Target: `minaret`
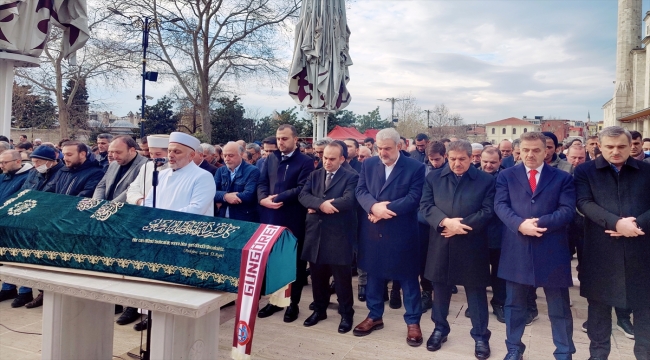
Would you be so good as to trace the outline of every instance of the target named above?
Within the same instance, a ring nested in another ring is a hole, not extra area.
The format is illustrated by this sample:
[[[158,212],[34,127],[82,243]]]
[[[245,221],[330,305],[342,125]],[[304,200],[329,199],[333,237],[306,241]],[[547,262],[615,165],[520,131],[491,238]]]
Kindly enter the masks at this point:
[[[642,23],[642,0],[618,0],[618,7],[617,51],[616,66],[616,78],[614,98],[615,114],[615,119],[628,115],[633,112],[633,59],[632,50],[641,47]],[[615,124],[605,124],[606,126]]]

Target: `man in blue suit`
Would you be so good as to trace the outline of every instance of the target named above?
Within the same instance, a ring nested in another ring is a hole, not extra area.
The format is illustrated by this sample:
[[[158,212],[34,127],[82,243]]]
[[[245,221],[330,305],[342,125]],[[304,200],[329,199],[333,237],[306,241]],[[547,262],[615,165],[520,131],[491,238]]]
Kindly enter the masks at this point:
[[[521,135],[521,156],[523,163],[502,171],[497,178],[495,201],[495,212],[505,225],[498,276],[506,280],[506,299],[505,308],[507,360],[521,360],[526,346],[521,342],[527,318],[527,295],[532,287],[542,287],[545,291],[555,347],[555,359],[571,359],[575,349],[572,338],[573,327],[568,288],[572,285],[570,254],[567,236],[567,227],[575,216],[576,196],[572,176],[568,173],[545,164],[546,136],[538,132],[528,132]]]
[[[407,325],[407,345],[416,346],[422,345],[422,336],[419,324],[421,316],[421,300],[418,276],[420,270],[418,228],[418,206],[422,194],[425,170],[423,163],[400,154],[400,135],[392,128],[386,128],[377,133],[376,140],[379,156],[370,158],[364,161],[356,191],[357,200],[368,215],[361,220],[358,258],[359,266],[368,273],[366,293],[366,303],[370,312],[367,318],[356,326],[353,333],[357,336],[369,335],[373,330],[383,329],[384,293],[386,280],[391,279],[399,281],[402,287],[406,311],[404,318]]]
[[[238,220],[253,222],[259,222],[257,210],[257,186],[261,172],[255,166],[243,161],[242,155],[245,151],[242,146],[234,142],[229,142],[223,148],[223,157],[226,165],[218,168],[214,177],[216,186],[215,202],[219,205],[218,216]]]

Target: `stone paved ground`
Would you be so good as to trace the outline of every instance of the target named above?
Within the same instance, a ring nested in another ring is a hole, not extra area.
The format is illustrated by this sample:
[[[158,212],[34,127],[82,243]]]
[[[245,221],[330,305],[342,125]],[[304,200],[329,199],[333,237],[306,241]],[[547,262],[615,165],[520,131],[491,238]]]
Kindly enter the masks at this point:
[[[355,337],[350,333],[342,335],[336,332],[340,319],[333,304],[328,311],[329,318],[310,328],[303,327],[302,323],[311,313],[307,306],[312,301],[311,288],[306,286],[298,321],[286,325],[282,320],[282,312],[266,319],[258,319],[253,346],[253,359],[426,359],[454,360],[473,359],[473,341],[469,334],[471,323],[463,314],[467,305],[463,289],[459,287],[459,293],[453,296],[450,312],[451,335],[440,351],[429,353],[424,345],[413,349],[405,343],[406,329],[402,316],[404,309],[392,310],[387,305],[384,318],[385,328],[365,337]],[[540,318],[527,328],[524,335],[524,341],[527,347],[525,360],[552,359],[553,345],[544,294],[541,288],[538,292],[538,303]],[[0,325],[0,360],[40,359],[41,336],[15,333]],[[11,309],[10,301],[0,302],[0,324],[17,331],[40,333],[42,309]],[[573,302],[574,340],[577,350],[574,359],[588,359],[588,337],[579,329],[587,314],[587,304],[585,299],[580,297],[578,288],[574,287],[570,291]],[[136,353],[140,343],[140,334],[132,330],[130,326],[115,325],[114,352],[115,358],[131,359],[125,354],[130,351]],[[221,309],[220,346],[220,359],[229,359],[234,323],[234,307]],[[612,336],[612,352],[609,360],[632,360],[634,342],[624,337],[621,331],[614,330]],[[491,314],[489,327],[492,332],[491,346],[493,359],[502,359],[505,354],[505,325],[500,323]],[[433,324],[430,318],[431,310],[423,315],[421,324],[425,341],[433,330]],[[365,303],[355,302],[355,324],[363,320],[367,314]]]

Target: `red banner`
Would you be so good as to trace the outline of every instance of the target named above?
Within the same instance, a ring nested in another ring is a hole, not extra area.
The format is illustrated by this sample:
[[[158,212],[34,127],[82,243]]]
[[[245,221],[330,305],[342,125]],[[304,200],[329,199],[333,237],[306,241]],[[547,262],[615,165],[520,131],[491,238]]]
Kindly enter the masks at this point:
[[[240,270],[240,277],[237,302],[236,303],[237,309],[231,357],[237,360],[250,359],[254,330],[260,295],[265,273],[266,266],[270,251],[281,233],[286,228],[272,225],[261,225],[243,249]]]

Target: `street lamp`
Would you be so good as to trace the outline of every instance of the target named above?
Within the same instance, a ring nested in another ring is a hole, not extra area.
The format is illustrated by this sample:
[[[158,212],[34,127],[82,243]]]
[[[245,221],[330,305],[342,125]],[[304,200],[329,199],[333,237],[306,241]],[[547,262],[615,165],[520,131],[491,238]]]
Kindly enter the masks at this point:
[[[107,9],[114,14],[128,18],[131,20],[131,25],[137,28],[141,28],[143,32],[142,37],[142,46],[143,50],[142,65],[142,75],[141,73],[142,80],[141,109],[140,132],[140,139],[144,138],[144,129],[146,97],[145,93],[146,81],[157,82],[158,72],[146,72],[147,51],[149,40],[149,33],[152,27],[156,27],[164,23],[175,23],[182,20],[182,18],[176,18],[161,22],[149,16],[127,16],[118,10],[110,7]]]

